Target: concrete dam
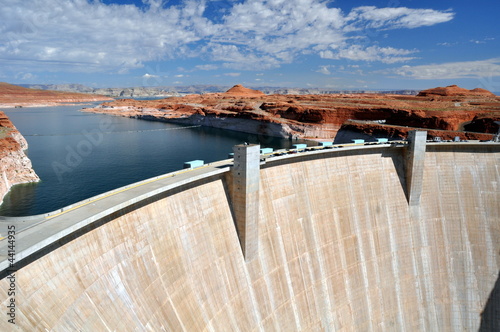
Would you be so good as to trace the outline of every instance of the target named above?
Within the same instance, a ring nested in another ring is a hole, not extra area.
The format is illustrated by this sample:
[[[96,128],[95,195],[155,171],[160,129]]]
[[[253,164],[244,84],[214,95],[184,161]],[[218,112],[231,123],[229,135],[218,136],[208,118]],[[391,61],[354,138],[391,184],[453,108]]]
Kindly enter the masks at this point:
[[[236,146],[234,159],[164,175],[106,193],[46,215],[21,219],[5,218],[1,222],[0,260],[2,312],[0,330],[43,331],[492,331],[500,329],[500,144],[487,142],[425,143],[425,132],[415,132],[406,144],[385,144],[325,149],[260,159],[258,146]]]

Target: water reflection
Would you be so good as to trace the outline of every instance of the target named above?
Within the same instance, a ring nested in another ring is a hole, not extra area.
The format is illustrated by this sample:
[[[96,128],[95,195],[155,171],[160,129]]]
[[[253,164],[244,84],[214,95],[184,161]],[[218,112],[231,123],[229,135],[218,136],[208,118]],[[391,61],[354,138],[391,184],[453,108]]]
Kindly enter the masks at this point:
[[[26,184],[19,184],[12,187],[12,188],[3,199],[3,206],[10,207],[10,215],[28,215],[37,214],[31,211],[37,211],[36,204],[36,192],[39,185],[38,183],[28,183]],[[21,205],[17,205],[16,203],[22,201],[25,203]],[[4,215],[1,212],[0,215]],[[2,211],[0,208],[0,212]]]

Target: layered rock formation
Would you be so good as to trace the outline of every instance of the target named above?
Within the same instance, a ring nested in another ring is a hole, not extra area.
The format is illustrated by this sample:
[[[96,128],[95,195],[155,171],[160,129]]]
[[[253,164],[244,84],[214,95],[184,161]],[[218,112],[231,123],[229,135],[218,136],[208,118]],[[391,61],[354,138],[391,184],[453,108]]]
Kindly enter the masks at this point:
[[[437,96],[448,97],[461,96],[465,96],[472,97],[470,96],[489,97],[495,97],[495,95],[489,91],[481,88],[477,88],[470,90],[459,87],[456,85],[449,85],[451,86],[433,88],[425,90],[419,92],[417,96]]]
[[[0,107],[19,107],[42,106],[49,106],[70,103],[90,102],[112,100],[110,97],[99,95],[92,95],[80,93],[71,93],[58,91],[40,90],[26,88],[6,83],[0,82]]]
[[[99,108],[85,109],[85,111],[192,125],[196,124],[271,136],[332,139],[341,128],[384,137],[405,138],[409,129],[422,128],[428,131],[430,137],[440,136],[446,139],[459,136],[465,139],[490,139],[497,130],[497,126],[494,122],[500,120],[500,98],[485,90],[480,89],[468,90],[454,86],[427,90],[421,96],[369,94],[290,95],[266,95],[260,91],[248,89],[240,85],[236,85],[225,93],[216,93],[178,97],[151,101],[140,101],[124,99],[102,104]],[[465,134],[464,128],[472,132]]]
[[[380,124],[375,122],[365,121],[348,120],[343,124],[341,129],[351,132],[356,132],[373,137],[406,138],[409,132],[416,129],[419,129],[419,127],[400,126]],[[439,137],[444,140],[452,140],[458,137],[462,140],[492,140],[492,134],[479,132],[456,130],[441,130],[437,129],[431,130],[427,129],[428,138]],[[338,141],[340,142],[351,141],[345,138]],[[489,132],[486,128],[484,132]],[[478,129],[478,126],[473,127]]]
[[[237,84],[225,92],[225,95],[240,96],[250,96],[248,97],[257,96],[261,96],[265,95],[262,91],[250,89],[242,86],[243,85]]]
[[[4,113],[0,111],[0,204],[5,195],[13,185],[22,183],[35,182],[40,180],[32,168],[31,162],[24,152],[28,147],[27,142]]]

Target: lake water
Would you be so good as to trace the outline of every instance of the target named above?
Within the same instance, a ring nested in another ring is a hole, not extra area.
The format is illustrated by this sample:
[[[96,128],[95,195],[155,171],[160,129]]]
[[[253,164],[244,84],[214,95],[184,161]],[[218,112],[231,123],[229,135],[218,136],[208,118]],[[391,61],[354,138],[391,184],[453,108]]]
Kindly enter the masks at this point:
[[[260,136],[206,127],[189,127],[171,124],[98,114],[79,112],[81,108],[89,105],[35,108],[9,109],[4,111],[28,142],[29,148],[26,152],[31,160],[35,171],[41,179],[40,183],[15,185],[4,199],[4,203],[0,207],[0,215],[9,216],[22,216],[46,213],[110,190],[145,179],[181,169],[185,161],[201,159],[207,163],[227,158],[234,145],[244,143],[260,143],[262,147],[289,148],[298,141]]]

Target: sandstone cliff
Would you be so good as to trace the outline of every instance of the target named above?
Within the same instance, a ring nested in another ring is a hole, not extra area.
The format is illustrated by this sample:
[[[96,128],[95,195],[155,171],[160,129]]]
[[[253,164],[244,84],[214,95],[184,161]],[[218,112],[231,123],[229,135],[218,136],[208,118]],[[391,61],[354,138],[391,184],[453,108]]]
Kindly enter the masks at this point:
[[[495,97],[495,95],[489,91],[481,88],[477,88],[470,90],[459,87],[456,85],[451,85],[446,87],[440,87],[424,90],[419,92],[417,96],[441,96],[445,97],[462,96],[478,96]]]
[[[226,95],[243,96],[261,96],[265,95],[262,91],[250,89],[242,86],[243,85],[237,84],[225,92]]]
[[[224,93],[216,93],[169,98],[160,100],[140,101],[125,99],[103,104],[97,108],[84,110],[90,112],[103,113],[136,118],[186,124],[196,124],[271,136],[331,139],[335,137],[337,133],[348,120],[367,121],[361,126],[350,126],[352,130],[370,133],[370,126],[375,126],[383,137],[385,129],[388,137],[391,133],[406,133],[409,127],[427,129],[431,137],[438,131],[450,131],[479,130],[489,138],[496,132],[497,126],[493,123],[500,120],[500,98],[485,90],[478,89],[468,90],[454,86],[434,89],[434,94],[426,93],[419,96],[376,94],[283,95],[267,95],[257,90],[247,89],[239,84]],[[442,88],[447,95],[438,96]],[[380,126],[381,122],[392,127]],[[451,132],[452,137],[461,136]],[[399,134],[393,138],[401,138]],[[482,121],[480,126],[478,118]]]
[[[5,195],[13,185],[22,183],[35,182],[39,181],[39,178],[32,168],[31,162],[24,152],[28,147],[27,142],[4,113],[0,111],[0,204]]]

